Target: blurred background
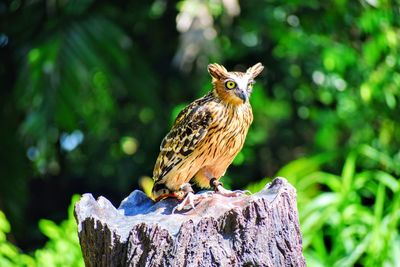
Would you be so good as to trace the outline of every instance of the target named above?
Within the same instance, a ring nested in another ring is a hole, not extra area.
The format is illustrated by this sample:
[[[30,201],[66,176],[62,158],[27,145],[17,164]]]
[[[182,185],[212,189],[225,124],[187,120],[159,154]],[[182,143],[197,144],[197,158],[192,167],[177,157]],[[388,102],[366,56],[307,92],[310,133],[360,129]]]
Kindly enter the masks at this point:
[[[296,187],[305,254],[308,266],[399,266],[400,244],[399,226],[400,212],[400,72],[400,2],[387,0],[283,1],[194,0],[172,1],[163,0],[137,1],[49,0],[35,1],[12,0],[0,3],[0,130],[0,266],[83,266],[71,207],[81,193],[90,192],[96,197],[103,195],[116,205],[134,189],[150,190],[152,171],[161,141],[178,113],[184,106],[212,89],[206,67],[211,62],[223,63],[229,70],[242,70],[261,61],[266,69],[258,79],[251,98],[254,114],[254,122],[249,132],[245,146],[227,172],[223,182],[231,188],[258,191],[276,175],[284,176]]]

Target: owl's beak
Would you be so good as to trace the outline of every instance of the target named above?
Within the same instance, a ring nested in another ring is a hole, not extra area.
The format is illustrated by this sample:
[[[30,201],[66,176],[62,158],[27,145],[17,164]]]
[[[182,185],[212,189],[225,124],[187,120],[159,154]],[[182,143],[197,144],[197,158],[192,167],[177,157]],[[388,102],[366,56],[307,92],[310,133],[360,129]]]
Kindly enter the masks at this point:
[[[235,93],[237,97],[240,97],[238,98],[242,99],[243,103],[244,103],[246,102],[248,97],[246,93],[241,90],[237,90]]]

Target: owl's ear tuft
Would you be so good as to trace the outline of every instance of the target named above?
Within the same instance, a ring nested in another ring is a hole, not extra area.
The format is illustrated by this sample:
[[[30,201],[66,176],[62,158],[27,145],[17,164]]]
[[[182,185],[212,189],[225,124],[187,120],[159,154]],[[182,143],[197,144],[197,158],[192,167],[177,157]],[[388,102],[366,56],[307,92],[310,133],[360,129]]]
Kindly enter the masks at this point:
[[[253,79],[257,77],[262,71],[264,68],[264,66],[260,63],[258,63],[253,66],[247,69],[246,74],[250,74]]]
[[[212,77],[219,80],[227,76],[228,71],[227,71],[225,67],[216,63],[213,63],[208,65],[208,71]]]

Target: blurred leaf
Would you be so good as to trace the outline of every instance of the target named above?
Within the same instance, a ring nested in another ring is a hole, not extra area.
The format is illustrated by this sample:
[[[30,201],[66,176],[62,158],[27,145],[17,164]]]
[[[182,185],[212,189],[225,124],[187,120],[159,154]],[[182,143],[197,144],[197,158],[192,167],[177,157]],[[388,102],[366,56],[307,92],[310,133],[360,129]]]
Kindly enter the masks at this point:
[[[7,221],[4,213],[0,210],[0,233],[4,233],[6,234],[10,232],[10,225],[8,221]],[[5,240],[5,236],[0,236],[0,241]]]
[[[322,164],[329,162],[336,157],[336,153],[325,153],[321,154],[306,158],[300,158],[291,162],[279,170],[277,176],[287,177],[291,182],[297,184],[299,181],[300,177],[302,177],[319,170]]]
[[[357,154],[355,152],[351,152],[347,157],[343,168],[342,177],[342,185],[343,183],[342,191],[345,198],[347,195],[351,190],[353,186],[353,178],[355,173],[356,163]]]
[[[370,243],[371,237],[371,235],[367,235],[364,239],[359,242],[355,249],[352,251],[350,255],[346,256],[345,257],[338,260],[338,261],[333,265],[338,267],[341,266],[353,266],[365,251]]]
[[[151,178],[146,176],[144,176],[140,178],[139,182],[140,186],[143,190],[146,195],[151,198],[152,198],[152,190],[154,182],[155,181]]]
[[[69,1],[65,1],[65,10],[67,13],[76,14],[80,14],[82,13],[92,4],[93,0],[67,0]]]
[[[379,151],[372,147],[364,144],[360,146],[359,150],[361,154],[384,165],[384,166],[390,170],[397,172],[395,173],[400,173],[400,169],[396,168],[400,166],[398,162],[394,162],[392,158],[388,155]]]
[[[61,237],[58,231],[58,229],[57,225],[53,222],[48,220],[42,219],[39,223],[39,227],[42,233],[46,235],[48,238],[53,239],[58,239]]]

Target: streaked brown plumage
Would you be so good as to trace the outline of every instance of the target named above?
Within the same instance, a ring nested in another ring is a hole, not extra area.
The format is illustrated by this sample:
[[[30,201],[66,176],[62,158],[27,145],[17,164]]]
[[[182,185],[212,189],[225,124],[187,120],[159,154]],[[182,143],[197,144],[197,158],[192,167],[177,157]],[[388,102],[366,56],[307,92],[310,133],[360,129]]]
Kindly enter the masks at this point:
[[[262,64],[258,63],[244,72],[228,72],[223,66],[216,64],[210,64],[207,69],[212,77],[213,89],[205,96],[193,102],[180,112],[172,128],[161,143],[160,152],[154,168],[153,175],[155,182],[153,189],[153,196],[156,201],[168,197],[175,197],[181,200],[188,194],[188,190],[182,187],[192,181],[196,182],[202,188],[210,187],[210,181],[215,178],[212,182],[216,189],[219,182],[215,183],[215,179],[219,180],[224,174],[226,170],[243,146],[248,129],[253,119],[252,110],[248,99],[255,79],[263,69]]]

